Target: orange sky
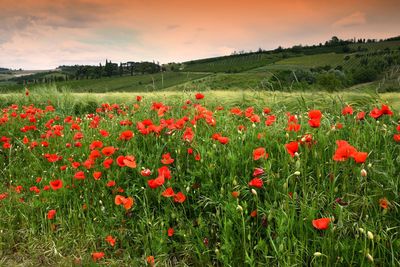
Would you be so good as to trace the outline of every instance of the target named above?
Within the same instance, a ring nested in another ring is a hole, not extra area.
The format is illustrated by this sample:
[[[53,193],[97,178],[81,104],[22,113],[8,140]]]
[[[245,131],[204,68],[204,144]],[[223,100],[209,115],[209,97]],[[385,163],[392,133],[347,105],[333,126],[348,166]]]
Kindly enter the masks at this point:
[[[97,64],[108,59],[114,62],[137,61],[181,62],[187,60],[229,54],[236,50],[274,49],[280,45],[286,47],[298,44],[313,44],[326,41],[334,35],[344,38],[384,38],[399,35],[400,23],[400,0],[339,0],[335,1],[299,0],[262,1],[258,0],[212,0],[195,1],[191,0],[123,0],[119,1],[85,0],[26,0],[0,0],[0,66],[5,67],[29,69],[44,69],[53,68],[63,64]]]

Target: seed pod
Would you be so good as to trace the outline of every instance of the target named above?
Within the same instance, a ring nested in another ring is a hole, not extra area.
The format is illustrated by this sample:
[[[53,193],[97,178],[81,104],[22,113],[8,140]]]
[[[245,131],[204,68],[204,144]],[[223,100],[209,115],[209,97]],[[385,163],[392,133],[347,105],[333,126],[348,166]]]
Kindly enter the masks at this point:
[[[372,232],[368,231],[367,233],[367,237],[371,240],[375,239],[374,238],[374,236]]]

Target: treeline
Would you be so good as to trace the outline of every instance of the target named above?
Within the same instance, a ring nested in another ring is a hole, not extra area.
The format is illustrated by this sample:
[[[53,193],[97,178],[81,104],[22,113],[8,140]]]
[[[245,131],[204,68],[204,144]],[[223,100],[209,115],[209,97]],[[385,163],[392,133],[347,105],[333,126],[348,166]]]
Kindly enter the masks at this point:
[[[0,67],[0,73],[9,73],[11,70],[7,68]]]
[[[356,54],[351,56],[347,55],[344,59],[347,61],[352,59],[351,57],[356,58],[358,63],[344,69],[343,66],[339,65],[335,67],[328,65],[309,69],[287,70],[275,71],[274,74],[264,85],[270,89],[277,90],[290,88],[294,90],[299,89],[319,88],[333,91],[349,87],[358,84],[375,81],[383,76],[387,71],[400,66],[400,52],[388,49],[364,54]]]
[[[44,72],[13,78],[10,80],[16,82],[19,84],[28,84],[49,83],[66,81],[71,80],[94,79],[99,79],[105,77],[110,77],[131,75],[150,74],[157,73],[164,70],[158,63],[150,62],[128,62],[119,64],[106,60],[105,65],[99,64],[98,66],[90,65],[74,65],[70,66],[64,65],[58,67],[56,72]]]
[[[125,75],[150,74],[157,73],[163,70],[159,64],[152,62],[134,62],[132,61],[124,63],[119,63],[119,64],[106,60],[104,67],[101,63],[97,66],[89,65],[60,66],[57,68],[67,75],[67,79],[96,79],[104,77],[121,76]]]
[[[186,65],[202,63],[210,63],[217,60],[232,58],[239,58],[254,54],[281,54],[281,58],[286,58],[294,56],[305,55],[311,55],[325,53],[351,53],[355,52],[368,51],[368,49],[361,44],[382,42],[389,41],[400,41],[400,36],[390,38],[386,39],[367,39],[363,38],[355,39],[357,38],[348,39],[344,40],[337,37],[338,36],[334,36],[329,40],[322,43],[311,45],[303,45],[299,44],[288,48],[284,48],[281,46],[273,50],[265,50],[261,48],[255,51],[245,51],[243,50],[239,51],[235,51],[230,55],[218,57],[195,60],[184,62]],[[354,44],[360,44],[359,46],[355,46]]]

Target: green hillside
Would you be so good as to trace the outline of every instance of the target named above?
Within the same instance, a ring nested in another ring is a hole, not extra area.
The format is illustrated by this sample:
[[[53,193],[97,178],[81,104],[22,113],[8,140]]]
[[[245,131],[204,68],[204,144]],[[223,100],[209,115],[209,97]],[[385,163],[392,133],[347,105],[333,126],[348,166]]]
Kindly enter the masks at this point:
[[[74,92],[97,92],[97,93],[118,91],[122,92],[141,91],[153,91],[160,90],[181,84],[210,75],[206,73],[173,72],[168,72],[166,73],[148,74],[142,75],[105,78],[97,79],[86,79],[55,82],[58,88],[67,88]],[[0,92],[9,92],[23,88],[21,84],[0,83]],[[29,84],[29,88],[41,87],[44,84]]]
[[[397,37],[390,41],[362,40],[342,40],[333,38],[324,44],[309,46],[294,46],[290,48],[280,48],[270,51],[242,52],[227,56],[196,60],[180,63],[171,63],[162,65],[146,62],[137,63],[131,62],[119,65],[108,61],[106,66],[61,66],[56,70],[40,71],[24,76],[18,74],[0,73],[0,92],[10,92],[22,89],[27,82],[29,88],[51,84],[59,88],[67,88],[73,92],[109,92],[156,91],[165,89],[174,90],[215,90],[219,89],[226,90],[248,89],[282,91],[302,90],[331,91],[357,87],[362,89],[362,84],[366,84],[367,90],[400,91],[400,42]],[[155,67],[149,70],[138,67]]]

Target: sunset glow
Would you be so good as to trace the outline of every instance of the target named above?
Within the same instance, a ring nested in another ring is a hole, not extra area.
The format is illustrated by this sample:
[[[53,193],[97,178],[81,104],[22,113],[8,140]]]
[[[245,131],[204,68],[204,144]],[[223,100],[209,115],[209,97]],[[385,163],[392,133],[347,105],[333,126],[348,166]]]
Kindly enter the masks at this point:
[[[271,1],[252,0],[192,1],[173,0],[167,1],[156,0],[140,1],[111,1],[92,0],[56,1],[40,0],[22,1],[0,0],[0,67],[35,69],[51,69],[60,65],[87,64],[97,64],[108,59],[114,62],[139,61],[154,61],[162,63],[175,62],[230,54],[234,51],[264,49],[274,49],[280,45],[286,47],[298,44],[316,44],[327,40],[334,35],[344,39],[351,38],[385,38],[399,35],[400,16],[397,15],[400,8],[400,0],[380,1],[376,0],[318,1],[313,0]]]

